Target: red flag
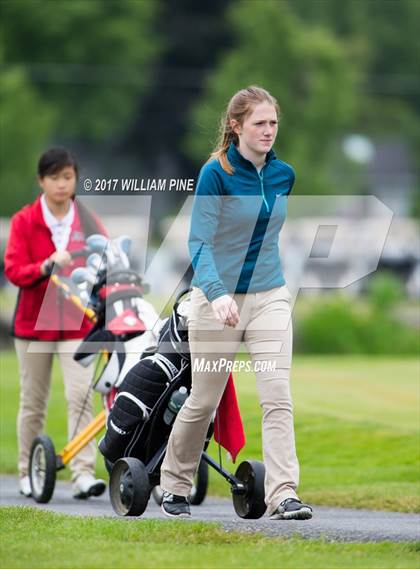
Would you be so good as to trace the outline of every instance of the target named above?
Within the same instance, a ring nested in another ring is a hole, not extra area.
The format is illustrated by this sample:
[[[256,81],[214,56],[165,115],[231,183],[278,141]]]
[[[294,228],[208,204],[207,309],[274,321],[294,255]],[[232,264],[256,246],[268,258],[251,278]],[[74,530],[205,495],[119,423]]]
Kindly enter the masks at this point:
[[[234,463],[238,454],[245,444],[245,434],[237,399],[232,375],[230,373],[227,384],[216,413],[214,428],[214,440],[219,443],[229,452]]]

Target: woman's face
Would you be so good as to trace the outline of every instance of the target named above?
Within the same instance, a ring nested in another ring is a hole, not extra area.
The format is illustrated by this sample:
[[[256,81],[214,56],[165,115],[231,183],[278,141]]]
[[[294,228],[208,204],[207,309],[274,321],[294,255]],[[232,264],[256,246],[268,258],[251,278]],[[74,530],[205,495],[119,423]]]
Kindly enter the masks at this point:
[[[57,172],[43,177],[38,177],[38,182],[46,196],[51,202],[57,205],[64,204],[74,196],[77,179],[75,169],[71,166],[67,166]]]
[[[278,125],[277,112],[275,107],[267,102],[263,102],[256,105],[248,116],[244,120],[242,125],[234,120],[232,125],[234,130],[239,137],[240,147],[245,147],[252,152],[258,154],[266,154],[272,147],[275,141],[277,135]]]

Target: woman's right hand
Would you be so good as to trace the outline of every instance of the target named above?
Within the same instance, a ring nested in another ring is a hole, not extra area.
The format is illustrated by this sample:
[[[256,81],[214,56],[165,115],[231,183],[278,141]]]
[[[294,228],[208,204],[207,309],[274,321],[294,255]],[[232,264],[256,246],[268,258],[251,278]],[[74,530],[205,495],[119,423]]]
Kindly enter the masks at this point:
[[[228,295],[224,295],[211,302],[212,309],[214,314],[216,318],[220,323],[225,324],[229,326],[234,327],[238,324],[239,320],[239,312],[238,307],[236,302],[233,298]]]
[[[63,268],[72,263],[72,258],[70,253],[66,250],[64,251],[55,251],[49,258],[51,261],[57,264],[62,268]]]

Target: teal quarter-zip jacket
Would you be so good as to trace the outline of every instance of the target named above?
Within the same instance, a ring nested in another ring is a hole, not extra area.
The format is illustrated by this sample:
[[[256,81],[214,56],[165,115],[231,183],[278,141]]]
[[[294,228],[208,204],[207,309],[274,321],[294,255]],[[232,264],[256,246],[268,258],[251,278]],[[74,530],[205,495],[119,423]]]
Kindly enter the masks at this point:
[[[201,289],[210,302],[225,294],[257,292],[271,289],[285,284],[279,253],[279,233],[285,220],[287,197],[290,193],[295,179],[295,173],[290,165],[276,158],[272,149],[267,154],[265,164],[259,173],[254,164],[240,154],[233,143],[226,154],[234,170],[233,176],[224,171],[218,160],[211,160],[201,169],[195,193],[189,238],[189,248],[194,274],[191,284]]]

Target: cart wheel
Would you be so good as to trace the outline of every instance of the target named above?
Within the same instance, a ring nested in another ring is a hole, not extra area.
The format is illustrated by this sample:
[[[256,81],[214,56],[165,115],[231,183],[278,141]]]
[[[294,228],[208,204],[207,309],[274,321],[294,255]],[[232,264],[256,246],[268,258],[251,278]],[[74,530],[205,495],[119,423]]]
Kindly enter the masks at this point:
[[[237,468],[235,475],[239,480],[245,484],[246,490],[244,494],[233,494],[233,504],[235,511],[239,517],[247,519],[257,519],[263,516],[266,510],[266,505],[264,501],[264,488],[265,468],[263,463],[258,461],[244,461]]]
[[[146,508],[150,497],[150,486],[148,474],[144,465],[141,461],[135,458],[129,457],[117,460],[112,469],[109,485],[110,498],[114,511],[121,516],[138,516],[142,515]]]
[[[207,493],[208,483],[208,463],[201,459],[197,473],[194,479],[194,483],[189,496],[189,500],[190,504],[195,505],[199,505],[203,502],[205,498]],[[158,505],[162,505],[163,491],[159,485],[154,487],[152,491],[152,495],[155,501]]]
[[[32,497],[39,503],[47,503],[51,498],[54,491],[56,479],[56,473],[57,467],[55,450],[51,439],[47,435],[42,435],[35,438],[32,444],[30,455],[29,470],[29,474]]]

